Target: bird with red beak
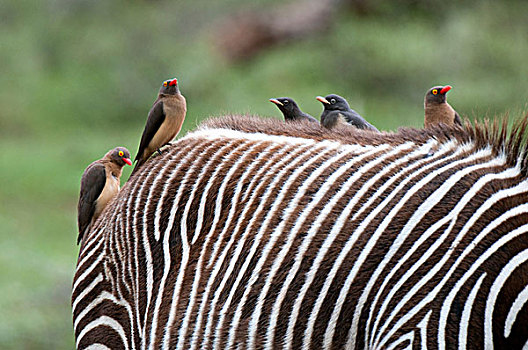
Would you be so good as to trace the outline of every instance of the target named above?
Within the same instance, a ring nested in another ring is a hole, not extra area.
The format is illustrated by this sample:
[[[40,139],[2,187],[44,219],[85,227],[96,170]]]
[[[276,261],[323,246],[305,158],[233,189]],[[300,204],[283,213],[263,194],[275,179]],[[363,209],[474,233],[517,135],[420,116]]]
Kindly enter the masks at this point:
[[[449,85],[444,86],[435,86],[428,90],[424,99],[424,107],[425,113],[424,124],[425,128],[440,124],[451,126],[455,125],[462,126],[462,122],[459,115],[447,102],[447,92],[453,88]]]
[[[120,179],[122,172],[122,168],[126,165],[132,165],[130,158],[130,152],[125,147],[118,147],[107,152],[103,158],[93,162],[85,169],[81,179],[81,185],[78,206],[78,226],[79,232],[77,241],[77,245],[86,234],[87,234],[110,200],[116,196],[120,189]]]
[[[157,98],[149,112],[146,124],[141,139],[138,152],[135,158],[136,164],[132,174],[136,172],[148,159],[156,150],[160,153],[160,148],[169,143],[180,131],[185,118],[187,109],[185,97],[180,92],[178,84],[178,80],[175,78],[163,82],[158,94]]]

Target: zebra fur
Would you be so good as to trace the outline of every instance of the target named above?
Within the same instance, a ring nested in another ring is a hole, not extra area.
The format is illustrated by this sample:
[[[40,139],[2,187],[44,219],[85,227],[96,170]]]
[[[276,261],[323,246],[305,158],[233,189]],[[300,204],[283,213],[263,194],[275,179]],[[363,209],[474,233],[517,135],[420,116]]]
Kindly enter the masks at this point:
[[[510,134],[506,134],[506,125],[466,124],[464,128],[401,129],[395,133],[379,133],[346,128],[329,131],[311,123],[286,123],[247,116],[229,116],[209,120],[145,164],[125,185],[82,242],[71,296],[77,348],[144,349],[276,349],[395,349],[412,348],[435,349],[528,348],[528,186],[524,136],[528,119],[518,122]]]

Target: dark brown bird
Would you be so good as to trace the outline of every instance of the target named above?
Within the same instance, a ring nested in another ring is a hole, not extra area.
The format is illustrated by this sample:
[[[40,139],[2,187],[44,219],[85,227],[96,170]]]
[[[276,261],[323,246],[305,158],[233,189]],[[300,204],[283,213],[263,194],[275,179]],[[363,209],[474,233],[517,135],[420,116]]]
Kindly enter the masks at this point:
[[[142,135],[138,152],[135,158],[136,164],[132,174],[140,168],[153,153],[171,141],[180,131],[186,115],[186,100],[179,90],[177,79],[176,78],[164,81],[159,91],[158,96],[149,112],[145,128]]]
[[[378,129],[368,122],[358,113],[351,108],[345,98],[335,94],[330,94],[325,97],[317,96],[316,99],[322,103],[324,108],[323,112],[320,117],[322,125],[327,128],[333,128],[339,124],[344,125],[351,125],[357,128],[375,131],[379,131]]]
[[[285,97],[275,98],[269,99],[269,101],[275,104],[283,114],[286,121],[290,121],[307,120],[313,122],[318,123],[318,120],[308,114],[301,111],[297,104],[293,99]]]
[[[424,107],[425,113],[424,124],[425,128],[431,127],[431,126],[442,123],[450,126],[455,125],[463,126],[459,115],[447,102],[446,93],[453,88],[448,85],[446,86],[436,86],[428,90],[424,99]]]
[[[120,180],[122,169],[125,164],[132,165],[129,150],[121,146],[108,151],[102,159],[92,162],[85,170],[82,176],[81,181],[80,196],[78,204],[78,222],[79,234],[77,240],[77,245],[81,241],[84,235],[88,232],[92,225],[99,216],[109,201],[116,196],[120,188]]]

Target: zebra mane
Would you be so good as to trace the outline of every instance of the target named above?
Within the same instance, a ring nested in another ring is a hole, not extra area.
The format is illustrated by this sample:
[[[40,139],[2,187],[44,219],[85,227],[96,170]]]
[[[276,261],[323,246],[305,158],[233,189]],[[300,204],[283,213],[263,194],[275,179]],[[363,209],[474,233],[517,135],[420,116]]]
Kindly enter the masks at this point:
[[[510,166],[520,166],[523,175],[528,176],[528,168],[526,152],[527,139],[526,130],[528,126],[528,114],[514,122],[510,131],[508,127],[508,116],[496,117],[492,120],[486,119],[482,121],[475,120],[473,125],[467,118],[464,122],[464,127],[440,125],[427,129],[421,128],[401,127],[395,132],[381,132],[381,133],[353,128],[340,128],[329,130],[316,123],[305,121],[293,123],[271,118],[264,118],[253,115],[227,115],[208,119],[199,125],[198,130],[223,129],[232,130],[250,134],[255,133],[270,135],[309,139],[317,141],[331,140],[346,144],[353,144],[377,146],[383,144],[398,145],[408,142],[413,142],[418,145],[422,145],[434,138],[441,143],[454,140],[461,144],[473,143],[477,150],[491,147],[494,154],[504,154]]]

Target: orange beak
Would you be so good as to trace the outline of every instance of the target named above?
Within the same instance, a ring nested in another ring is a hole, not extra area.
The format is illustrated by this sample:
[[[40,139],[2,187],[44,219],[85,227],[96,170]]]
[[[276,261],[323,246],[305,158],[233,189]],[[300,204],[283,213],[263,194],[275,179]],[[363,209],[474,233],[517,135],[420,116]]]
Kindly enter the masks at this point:
[[[269,99],[269,101],[277,105],[283,106],[283,102],[282,104],[279,100],[275,99],[271,98],[273,99]]]
[[[128,158],[122,158],[123,161],[127,164],[131,166],[132,166],[132,161]]]
[[[323,97],[321,96],[317,96],[316,99],[321,102],[325,104],[330,104],[330,102]]]

